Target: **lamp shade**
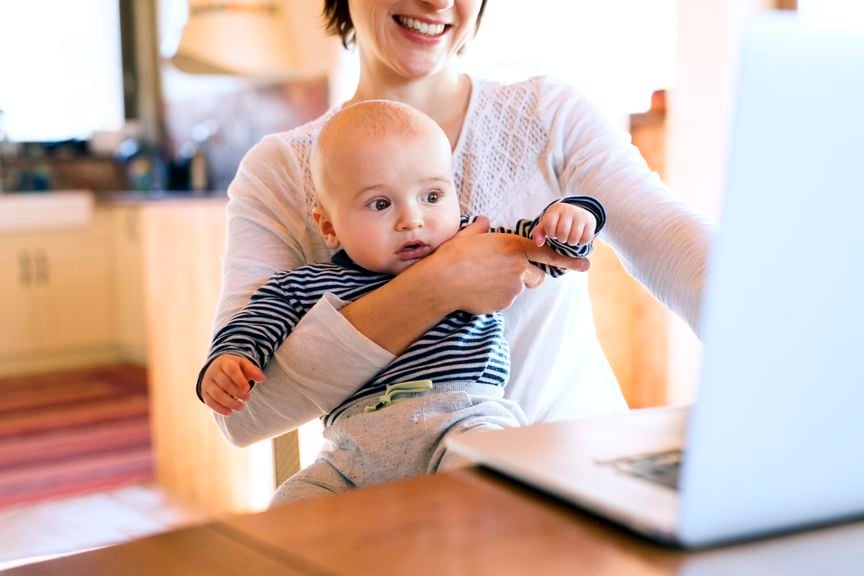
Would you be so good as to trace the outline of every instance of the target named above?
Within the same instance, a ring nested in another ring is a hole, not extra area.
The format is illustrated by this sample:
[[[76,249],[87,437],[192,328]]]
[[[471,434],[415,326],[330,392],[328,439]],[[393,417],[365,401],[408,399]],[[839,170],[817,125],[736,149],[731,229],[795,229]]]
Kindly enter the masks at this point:
[[[184,72],[195,74],[212,74],[235,75],[256,78],[281,78],[289,75],[299,67],[299,56],[292,36],[284,0],[237,0],[228,2],[211,0],[190,0],[188,16],[176,53],[171,58],[171,63]]]

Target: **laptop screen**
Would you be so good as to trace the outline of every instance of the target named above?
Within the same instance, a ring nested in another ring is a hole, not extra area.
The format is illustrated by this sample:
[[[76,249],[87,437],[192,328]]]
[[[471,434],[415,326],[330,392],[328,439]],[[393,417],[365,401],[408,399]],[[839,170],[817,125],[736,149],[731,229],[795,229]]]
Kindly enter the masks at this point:
[[[864,206],[864,38],[863,32],[807,28],[792,16],[776,16],[757,22],[747,36],[742,52],[721,232],[713,251],[703,318],[704,366],[687,440],[688,454],[682,476],[683,529],[705,538],[736,524],[762,529],[864,512],[864,451],[854,447],[864,435],[864,369],[861,362],[864,349]]]

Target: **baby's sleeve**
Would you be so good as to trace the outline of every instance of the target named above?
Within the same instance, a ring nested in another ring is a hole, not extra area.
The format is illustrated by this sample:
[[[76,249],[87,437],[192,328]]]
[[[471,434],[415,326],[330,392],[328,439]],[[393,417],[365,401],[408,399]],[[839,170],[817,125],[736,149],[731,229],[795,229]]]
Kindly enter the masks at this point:
[[[204,374],[215,358],[224,354],[231,354],[244,357],[263,370],[273,356],[276,350],[299,322],[303,314],[302,308],[296,298],[290,296],[290,283],[286,281],[290,276],[291,272],[282,272],[275,275],[255,292],[248,303],[217,331],[213,338],[208,357],[198,376],[195,392],[202,401],[201,385]]]

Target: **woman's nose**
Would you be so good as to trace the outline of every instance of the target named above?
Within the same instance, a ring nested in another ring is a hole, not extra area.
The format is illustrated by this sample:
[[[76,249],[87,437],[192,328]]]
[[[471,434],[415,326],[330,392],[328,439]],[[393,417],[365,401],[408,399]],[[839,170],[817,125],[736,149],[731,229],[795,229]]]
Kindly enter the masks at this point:
[[[423,0],[423,2],[431,7],[436,11],[442,11],[451,8],[454,4],[454,0]]]

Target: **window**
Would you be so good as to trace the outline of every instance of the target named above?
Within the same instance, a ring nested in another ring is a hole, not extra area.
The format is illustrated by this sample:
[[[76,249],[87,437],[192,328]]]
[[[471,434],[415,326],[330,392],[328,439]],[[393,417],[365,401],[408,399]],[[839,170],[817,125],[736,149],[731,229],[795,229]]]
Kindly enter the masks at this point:
[[[676,0],[536,0],[529,2],[518,0],[497,0],[488,3],[475,42],[469,46],[464,57],[466,69],[490,78],[513,81],[541,74],[547,74],[574,85],[607,113],[616,117],[649,110],[654,90],[670,87],[674,79],[676,56]]]
[[[124,125],[123,65],[121,51],[119,2],[115,0],[34,0],[21,1],[0,0],[0,110],[4,111],[2,129],[12,141],[50,141],[78,138],[86,139],[96,130],[118,130]]]
[[[846,28],[852,27],[857,28],[864,28],[864,3],[860,0],[798,0],[798,9],[802,20],[818,25]]]

